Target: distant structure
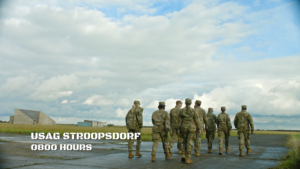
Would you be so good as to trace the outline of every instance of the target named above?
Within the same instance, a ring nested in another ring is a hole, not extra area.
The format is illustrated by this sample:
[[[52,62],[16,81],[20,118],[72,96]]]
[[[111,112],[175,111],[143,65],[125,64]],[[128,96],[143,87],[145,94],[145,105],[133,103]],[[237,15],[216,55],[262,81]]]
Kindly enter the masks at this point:
[[[14,114],[14,116],[10,116],[10,118],[9,123],[14,124],[30,124],[47,125],[56,125],[56,122],[51,118],[41,111],[30,110],[22,109],[15,109]]]
[[[96,121],[88,120],[84,120],[84,122],[78,122],[78,126],[83,127],[106,127],[107,122],[106,124],[106,122]]]

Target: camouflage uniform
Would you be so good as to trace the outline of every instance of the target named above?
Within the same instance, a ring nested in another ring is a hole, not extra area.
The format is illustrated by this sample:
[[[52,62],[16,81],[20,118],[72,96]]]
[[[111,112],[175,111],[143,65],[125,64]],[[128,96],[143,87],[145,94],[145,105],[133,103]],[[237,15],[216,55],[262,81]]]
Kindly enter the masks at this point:
[[[204,123],[207,128],[208,125],[206,115],[206,111],[199,106],[197,106],[195,105],[195,109],[196,113],[198,113],[199,120],[200,122],[200,126],[203,131],[204,129]],[[201,140],[203,136],[203,132],[200,133],[202,134],[196,133],[194,140],[195,140],[195,145],[194,143],[196,153],[200,153],[201,141]],[[196,104],[201,105],[201,101],[200,100],[196,100]]]
[[[167,155],[169,154],[168,147],[168,132],[171,132],[170,122],[170,118],[168,113],[164,110],[163,109],[159,109],[152,114],[152,121],[153,125],[152,132],[153,145],[152,150],[152,156],[155,156],[156,154],[159,141],[160,137],[161,138],[165,155]],[[165,105],[165,103],[163,102],[159,102],[159,105]]]
[[[237,130],[238,130],[239,145],[239,149],[241,152],[244,148],[244,143],[248,151],[249,149],[250,151],[250,131],[249,124],[251,128],[251,132],[255,131],[254,130],[254,127],[253,120],[250,114],[246,110],[242,110],[242,111],[237,113],[234,120],[234,124]],[[246,105],[243,105],[242,108],[246,109]],[[244,142],[245,140],[245,144]]]
[[[130,129],[129,128],[128,133],[133,133],[133,134],[137,133],[141,133],[141,129],[143,125],[143,117],[142,112],[143,114],[143,108],[139,106],[140,102],[138,101],[134,101],[134,106],[133,104],[132,109],[130,109],[126,117],[126,124],[131,123],[136,125],[135,129]],[[132,121],[128,121],[127,117],[129,114],[130,113],[134,113],[132,112],[136,113],[136,122]],[[134,141],[133,139],[129,139],[128,144],[128,150],[131,151],[133,150],[132,146],[133,148]],[[137,138],[137,142],[136,149],[139,150],[141,145],[141,135]],[[127,127],[128,129],[128,124]]]
[[[206,136],[208,143],[208,149],[211,150],[212,148],[212,143],[215,137],[216,125],[217,121],[217,117],[214,113],[213,115],[213,108],[209,108],[208,111],[207,115],[208,129],[206,131]]]
[[[170,115],[170,119],[172,131],[173,135],[170,140],[169,145],[169,147],[172,147],[175,141],[178,138],[177,146],[178,150],[182,151],[182,137],[180,137],[179,133],[178,135],[179,130],[179,126],[181,123],[181,118],[179,118],[180,108],[181,110],[180,106],[176,105],[176,107],[172,109],[171,108]],[[176,104],[181,103],[182,103],[181,101],[177,101]]]
[[[218,133],[219,141],[219,149],[222,149],[223,141],[224,136],[225,138],[225,146],[227,150],[229,147],[229,130],[231,130],[232,126],[231,124],[229,115],[224,111],[219,114],[217,118]],[[226,108],[225,107],[221,107],[221,110],[226,110]]]
[[[185,153],[185,155],[188,159],[191,157],[191,153],[194,140],[193,142],[193,138],[194,138],[196,132],[201,131],[202,133],[203,129],[202,130],[201,126],[198,115],[195,110],[188,105],[185,105],[187,106],[180,110],[180,118],[182,119],[180,127],[180,133],[183,139],[183,149]],[[191,104],[191,100],[190,99],[186,99],[186,104]]]

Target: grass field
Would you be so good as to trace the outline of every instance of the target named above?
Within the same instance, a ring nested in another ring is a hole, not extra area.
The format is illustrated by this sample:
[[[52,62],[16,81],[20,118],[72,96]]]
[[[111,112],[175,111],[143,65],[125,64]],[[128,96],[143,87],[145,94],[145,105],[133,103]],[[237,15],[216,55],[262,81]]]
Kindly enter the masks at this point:
[[[291,135],[288,140],[287,145],[290,149],[290,150],[286,156],[282,161],[282,163],[278,166],[274,168],[276,169],[299,169],[300,167],[300,135]]]
[[[57,132],[61,134],[65,132],[90,132],[88,133],[95,132],[116,132],[120,133],[123,132],[127,132],[127,131],[126,127],[122,126],[106,127],[79,127],[75,125],[70,125],[58,124],[53,126],[49,125],[40,125],[18,124],[0,123],[0,132],[3,133],[25,134],[30,134],[33,132],[37,132],[52,133]],[[254,134],[281,134],[291,135],[300,134],[300,132],[296,132],[272,131],[255,131]],[[145,141],[152,141],[152,135],[151,137],[152,129],[153,128],[142,128],[142,140]],[[231,136],[237,136],[237,131],[232,129]],[[205,138],[205,134],[204,132],[203,138]],[[217,139],[217,135],[216,133],[216,137]]]

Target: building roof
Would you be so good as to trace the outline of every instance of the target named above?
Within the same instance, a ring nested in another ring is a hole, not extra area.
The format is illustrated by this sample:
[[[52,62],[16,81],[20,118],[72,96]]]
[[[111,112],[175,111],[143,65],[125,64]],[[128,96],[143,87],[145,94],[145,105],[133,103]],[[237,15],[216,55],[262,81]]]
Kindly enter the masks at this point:
[[[21,109],[17,109],[19,110],[27,116],[33,120],[38,121],[39,113],[40,111],[31,110]]]

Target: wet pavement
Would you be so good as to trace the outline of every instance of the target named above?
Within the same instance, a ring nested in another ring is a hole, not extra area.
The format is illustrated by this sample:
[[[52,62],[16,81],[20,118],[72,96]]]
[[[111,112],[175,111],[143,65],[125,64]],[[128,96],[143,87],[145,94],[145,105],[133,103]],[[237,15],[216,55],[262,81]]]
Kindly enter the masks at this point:
[[[237,137],[230,137],[230,151],[227,155],[224,151],[222,157],[218,153],[218,139],[215,139],[213,145],[213,153],[207,153],[207,140],[202,140],[200,157],[196,157],[194,151],[192,156],[193,164],[186,164],[180,161],[181,155],[177,153],[176,142],[172,150],[174,154],[167,160],[164,159],[164,155],[161,143],[160,143],[157,151],[156,162],[151,162],[151,158],[152,142],[142,142],[141,151],[143,157],[136,157],[128,159],[127,142],[110,140],[33,140],[27,135],[4,134],[0,134],[0,168],[20,168],[24,169],[41,168],[70,168],[74,169],[81,168],[153,168],[209,168],[213,169],[216,168],[221,169],[228,168],[232,169],[237,168],[271,168],[277,166],[280,162],[279,160],[283,158],[289,149],[285,145],[288,135],[251,135],[251,143],[252,153],[239,158],[238,141]],[[92,151],[65,151],[59,150],[59,144],[92,144]],[[40,144],[58,144],[58,149],[54,151],[32,151],[30,148],[33,143]],[[246,149],[243,153],[246,154]]]

